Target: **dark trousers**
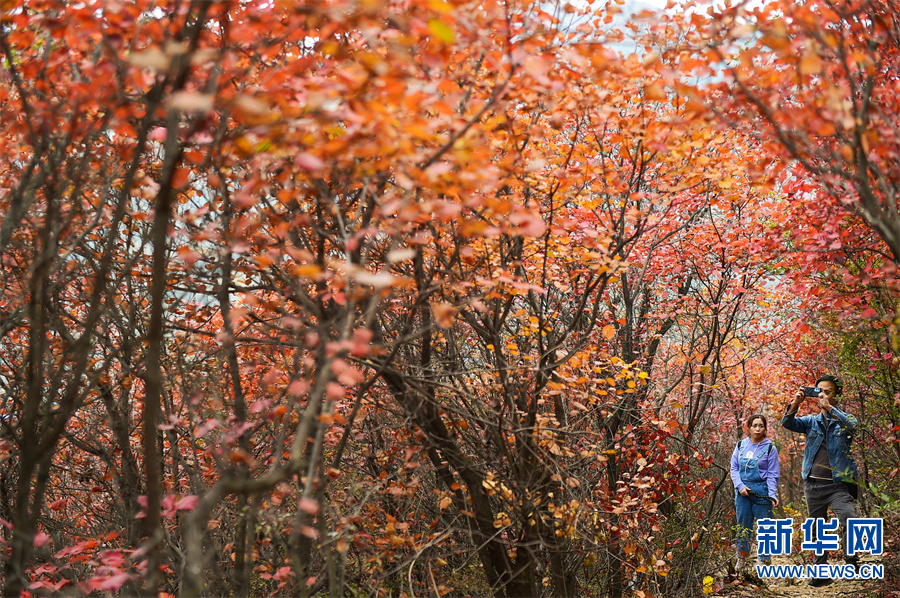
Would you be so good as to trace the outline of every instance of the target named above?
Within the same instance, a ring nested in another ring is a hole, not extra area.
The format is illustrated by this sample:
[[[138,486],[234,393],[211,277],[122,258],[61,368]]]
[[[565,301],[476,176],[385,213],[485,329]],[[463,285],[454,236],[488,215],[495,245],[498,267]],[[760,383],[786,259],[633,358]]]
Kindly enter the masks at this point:
[[[857,555],[851,556],[847,554],[848,547],[847,532],[847,519],[855,517],[855,506],[854,501],[845,484],[838,482],[808,478],[804,485],[804,492],[807,504],[809,518],[817,518],[828,519],[827,514],[829,506],[839,520],[843,536],[843,542],[844,560],[849,564],[856,564],[859,559]],[[814,564],[827,564],[827,552],[814,557]]]

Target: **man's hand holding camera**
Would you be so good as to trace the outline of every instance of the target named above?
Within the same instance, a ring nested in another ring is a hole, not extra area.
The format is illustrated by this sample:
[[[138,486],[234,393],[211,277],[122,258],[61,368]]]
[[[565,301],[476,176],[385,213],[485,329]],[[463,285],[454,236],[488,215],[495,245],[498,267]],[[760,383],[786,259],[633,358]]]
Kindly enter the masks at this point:
[[[803,402],[807,397],[804,391],[804,387],[802,387],[797,390],[789,407],[788,412],[792,413],[796,413]]]
[[[795,394],[792,402],[788,410],[789,412],[793,413],[797,411],[804,400],[808,398],[814,398],[820,409],[829,414],[833,406],[830,400],[834,392],[831,388],[825,387],[804,387],[799,388]]]

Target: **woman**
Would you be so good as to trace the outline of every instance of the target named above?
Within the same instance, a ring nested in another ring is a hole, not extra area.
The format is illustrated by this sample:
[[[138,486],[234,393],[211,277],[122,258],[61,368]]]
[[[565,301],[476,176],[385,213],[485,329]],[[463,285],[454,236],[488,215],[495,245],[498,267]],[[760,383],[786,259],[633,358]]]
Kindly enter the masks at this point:
[[[767,420],[762,414],[754,414],[748,418],[747,425],[749,436],[738,443],[732,455],[730,471],[735,490],[735,501],[737,521],[737,570],[741,569],[749,552],[750,540],[755,520],[772,517],[773,507],[778,505],[777,488],[780,475],[779,454],[773,443],[767,438]],[[757,564],[769,564],[771,558],[767,555],[758,555]]]

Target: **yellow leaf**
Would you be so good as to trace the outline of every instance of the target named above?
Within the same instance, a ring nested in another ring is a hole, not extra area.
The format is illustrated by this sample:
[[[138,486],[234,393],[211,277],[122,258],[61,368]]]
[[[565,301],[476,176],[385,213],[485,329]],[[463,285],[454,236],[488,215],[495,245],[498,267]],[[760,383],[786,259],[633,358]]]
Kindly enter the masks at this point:
[[[428,23],[429,28],[434,35],[440,40],[446,44],[449,44],[453,42],[455,36],[453,30],[447,25],[438,19],[431,19]]]

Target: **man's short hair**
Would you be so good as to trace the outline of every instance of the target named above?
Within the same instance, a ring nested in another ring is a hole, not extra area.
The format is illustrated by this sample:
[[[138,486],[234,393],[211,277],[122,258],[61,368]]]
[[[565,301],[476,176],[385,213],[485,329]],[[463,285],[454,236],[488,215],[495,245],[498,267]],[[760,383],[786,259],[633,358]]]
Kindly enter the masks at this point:
[[[841,395],[843,390],[843,384],[841,380],[836,376],[828,374],[820,376],[816,381],[816,386],[818,386],[820,382],[824,381],[828,381],[833,383],[835,387],[836,396]]]

